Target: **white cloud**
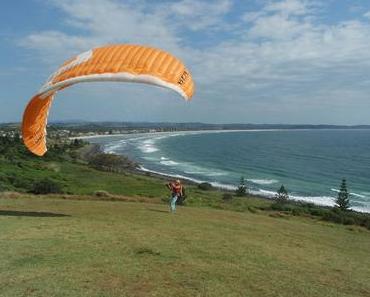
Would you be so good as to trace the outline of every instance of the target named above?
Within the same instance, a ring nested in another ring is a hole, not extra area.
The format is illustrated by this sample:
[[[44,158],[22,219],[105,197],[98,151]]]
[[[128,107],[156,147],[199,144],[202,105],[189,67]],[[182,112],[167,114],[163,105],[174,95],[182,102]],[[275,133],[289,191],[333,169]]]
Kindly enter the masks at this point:
[[[122,3],[114,0],[99,1],[95,0],[60,0],[52,3],[65,14],[65,22],[75,32],[61,31],[50,31],[35,32],[25,37],[21,44],[26,47],[37,50],[41,57],[55,65],[55,61],[61,62],[69,56],[101,44],[124,42],[150,44],[169,50],[186,61],[197,83],[197,93],[201,100],[194,100],[187,113],[201,117],[182,120],[197,120],[214,121],[221,118],[226,106],[228,110],[236,106],[234,119],[231,115],[229,121],[243,121],[243,114],[255,118],[259,110],[262,115],[265,110],[277,111],[281,108],[304,115],[303,107],[318,111],[324,101],[329,115],[330,109],[338,103],[350,106],[358,105],[369,106],[368,100],[369,84],[361,84],[363,77],[367,77],[370,70],[370,23],[360,20],[338,21],[330,25],[322,22],[319,15],[326,12],[319,9],[316,1],[300,0],[268,1],[260,10],[245,13],[238,32],[228,32],[230,23],[225,22],[225,15],[232,13],[233,5],[231,1],[208,1],[185,0],[167,5],[167,11],[164,4],[155,5],[141,0],[138,4],[131,2]],[[219,39],[214,45],[204,48],[197,48],[192,39],[183,37],[194,32],[208,37],[211,31],[217,40],[217,28],[222,29],[225,34],[230,33],[227,39]],[[215,108],[209,113],[210,102]]]
[[[282,15],[278,14],[273,14],[275,15],[260,17],[255,20],[252,28],[248,32],[251,37],[258,38],[283,39],[290,39],[294,37],[299,36],[303,33],[311,29],[311,24],[307,22],[303,22],[295,19],[288,18]]]
[[[64,58],[69,55],[73,55],[92,47],[108,43],[132,43],[149,44],[169,50],[174,51],[179,49],[180,38],[176,36],[172,29],[160,15],[152,11],[148,12],[144,11],[141,6],[137,6],[129,4],[123,4],[117,1],[109,0],[104,1],[94,0],[81,0],[77,1],[69,0],[52,1],[52,3],[66,15],[65,23],[69,26],[80,33],[68,33],[57,31],[49,31],[33,32],[20,42],[25,47],[38,50],[46,60],[60,60],[62,53]]]
[[[309,11],[309,1],[295,0],[286,0],[282,1],[276,1],[268,3],[264,8],[265,11],[270,12],[276,13],[277,12],[286,15],[304,15],[308,13]]]
[[[228,14],[232,6],[231,0],[216,0],[211,2],[207,1],[187,0],[183,0],[172,4],[167,8],[167,2],[163,8],[167,13],[170,18],[172,14],[176,18],[177,23],[180,21],[182,26],[185,26],[192,30],[196,31],[206,29],[210,29],[214,30],[221,29],[225,24],[222,20],[224,15]]]

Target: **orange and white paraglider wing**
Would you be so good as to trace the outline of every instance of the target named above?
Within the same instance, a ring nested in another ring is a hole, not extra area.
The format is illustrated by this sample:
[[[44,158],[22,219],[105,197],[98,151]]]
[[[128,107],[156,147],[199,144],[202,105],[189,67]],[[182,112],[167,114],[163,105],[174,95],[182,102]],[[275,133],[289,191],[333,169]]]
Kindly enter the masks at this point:
[[[31,100],[28,104],[23,116],[22,131],[24,142],[30,151],[37,155],[42,156],[46,151],[46,128],[48,112],[54,96],[56,92],[71,85],[82,82],[103,81],[115,81],[145,83],[163,87],[173,90],[183,96],[185,100],[190,100],[194,92],[194,83],[190,73],[179,59],[164,51],[154,48],[144,46],[132,45],[112,45],[107,47],[96,48],[83,53],[67,61],[52,75],[41,89]]]

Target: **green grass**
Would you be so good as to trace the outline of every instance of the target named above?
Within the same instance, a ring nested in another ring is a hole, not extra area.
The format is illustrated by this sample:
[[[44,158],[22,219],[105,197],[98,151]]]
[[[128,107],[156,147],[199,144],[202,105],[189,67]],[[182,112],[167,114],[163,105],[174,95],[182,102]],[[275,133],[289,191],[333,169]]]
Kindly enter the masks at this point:
[[[31,196],[25,197],[0,199],[0,296],[167,296],[324,296],[370,296],[370,232],[364,228],[332,224],[301,217],[272,217],[263,213],[239,212],[213,209],[206,207],[180,207],[175,215],[167,213],[167,206],[147,203],[128,203],[124,202],[73,200]],[[200,192],[200,201],[208,201],[207,195],[220,195]],[[54,216],[61,213],[67,216]],[[158,185],[158,196],[161,190]]]
[[[62,161],[51,161],[39,158],[19,162],[20,166],[16,166],[13,162],[0,161],[0,183],[2,179],[7,181],[8,190],[21,191],[25,191],[29,190],[34,182],[46,178],[51,178],[61,184],[64,192],[69,194],[80,195],[91,195],[98,191],[106,191],[112,194],[137,197],[145,197],[163,199],[169,196],[168,190],[165,186],[166,180],[143,175],[129,173],[121,174],[99,171],[78,162]],[[233,209],[243,211],[247,210],[250,205],[257,206],[265,206],[271,203],[257,198],[252,198],[248,201],[242,198],[236,198],[232,203],[228,204],[222,203],[222,191],[205,191],[199,190],[195,185],[186,185],[188,197],[187,204],[193,206],[203,206],[219,208]],[[9,184],[9,176],[15,179],[12,185]]]

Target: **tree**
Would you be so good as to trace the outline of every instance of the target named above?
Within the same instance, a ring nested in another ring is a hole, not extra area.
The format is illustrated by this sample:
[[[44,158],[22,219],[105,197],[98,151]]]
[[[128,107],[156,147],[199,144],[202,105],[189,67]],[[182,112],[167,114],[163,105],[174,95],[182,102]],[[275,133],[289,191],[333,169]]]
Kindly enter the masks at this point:
[[[243,176],[240,178],[240,182],[238,188],[236,190],[236,195],[239,196],[245,196],[247,192],[247,188],[245,184],[245,180]]]
[[[344,179],[342,179],[342,181],[338,195],[335,203],[338,208],[342,210],[348,210],[349,206],[350,208],[349,194],[347,189],[346,180]]]
[[[275,199],[277,203],[286,203],[288,201],[289,197],[288,192],[284,186],[285,185],[281,185],[281,186],[278,190],[276,196],[275,194]]]

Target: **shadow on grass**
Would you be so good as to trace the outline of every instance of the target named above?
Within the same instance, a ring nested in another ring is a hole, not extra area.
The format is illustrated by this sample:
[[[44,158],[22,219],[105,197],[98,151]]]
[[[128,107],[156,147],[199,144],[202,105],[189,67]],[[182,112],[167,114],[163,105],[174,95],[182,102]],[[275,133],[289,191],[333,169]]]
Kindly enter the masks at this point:
[[[0,216],[14,216],[36,217],[70,217],[70,215],[62,214],[58,213],[44,212],[40,212],[24,211],[20,211],[4,210],[0,210]]]
[[[151,208],[147,208],[147,210],[155,212],[165,213],[169,213],[168,209],[167,211],[165,210],[163,210]]]

